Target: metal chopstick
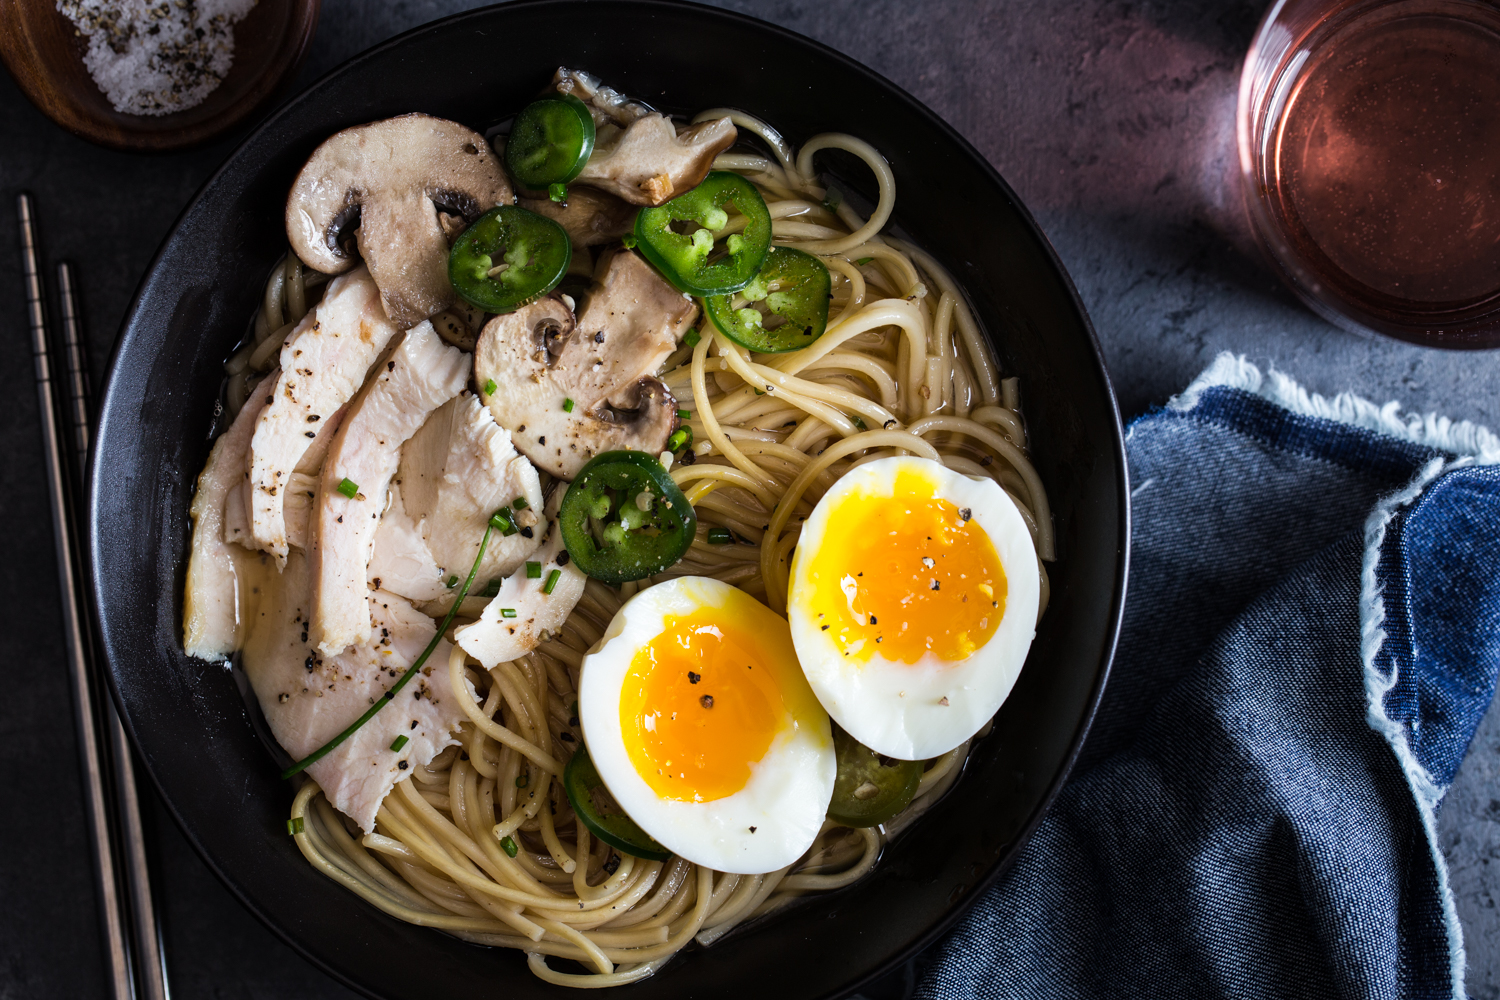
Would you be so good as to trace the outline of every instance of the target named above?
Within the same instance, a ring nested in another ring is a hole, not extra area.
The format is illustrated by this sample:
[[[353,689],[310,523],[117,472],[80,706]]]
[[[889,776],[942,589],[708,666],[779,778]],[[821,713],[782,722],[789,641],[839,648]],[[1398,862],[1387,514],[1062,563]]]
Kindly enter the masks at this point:
[[[133,918],[131,925],[135,956],[135,966],[142,1000],[168,1000],[166,972],[162,958],[161,935],[153,901],[147,853],[130,743],[112,700],[101,695],[106,713],[114,780],[116,817],[121,844],[120,865],[124,873]],[[82,333],[79,304],[72,266],[64,261],[57,266],[62,316],[63,349],[67,357],[67,416],[70,427],[80,490],[78,510],[82,511],[82,485],[87,479],[88,452],[91,438],[90,399],[87,359]],[[75,523],[75,539],[84,534],[80,520]]]
[[[127,930],[128,918],[120,896],[121,881],[113,839],[106,789],[106,769],[97,721],[97,704],[89,664],[89,641],[79,599],[78,554],[73,533],[72,506],[64,464],[62,438],[55,406],[51,354],[47,336],[43,286],[38,260],[37,231],[31,197],[23,192],[17,200],[29,326],[32,341],[49,497],[53,513],[55,547],[64,625],[64,633],[85,791],[85,810],[94,856],[106,953],[106,973],[114,1000],[132,1000],[135,994],[132,979],[132,950]]]

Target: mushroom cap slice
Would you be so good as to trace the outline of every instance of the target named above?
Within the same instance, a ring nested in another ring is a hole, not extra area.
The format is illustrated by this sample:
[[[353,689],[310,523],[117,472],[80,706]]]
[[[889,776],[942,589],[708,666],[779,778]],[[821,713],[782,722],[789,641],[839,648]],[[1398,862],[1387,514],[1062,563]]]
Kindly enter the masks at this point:
[[[605,191],[581,185],[572,185],[564,202],[559,204],[548,198],[519,198],[517,203],[522,207],[557,222],[567,233],[575,249],[594,246],[618,240],[633,230],[638,207]]]
[[[633,252],[620,251],[604,257],[595,276],[600,280],[578,319],[555,294],[489,322],[482,331],[475,352],[475,377],[482,398],[500,425],[512,432],[513,445],[541,469],[570,482],[589,459],[607,450],[628,449],[659,453],[677,424],[676,402],[655,374],[697,316],[697,303],[682,295]]]
[[[455,296],[447,274],[449,247],[438,208],[471,221],[497,204],[509,204],[514,199],[503,168],[481,135],[457,123],[421,114],[409,114],[343,130],[319,145],[297,176],[287,201],[286,230],[294,251],[310,268],[335,275],[353,267],[357,261],[346,245],[347,231],[357,223],[357,247],[378,287],[387,317],[404,330],[451,305]]]
[[[711,169],[715,158],[735,142],[738,132],[728,117],[687,126],[680,131],[660,113],[652,112],[635,120],[623,129],[610,123],[598,128],[594,152],[574,183],[598,187],[636,205],[657,206],[698,185]]]

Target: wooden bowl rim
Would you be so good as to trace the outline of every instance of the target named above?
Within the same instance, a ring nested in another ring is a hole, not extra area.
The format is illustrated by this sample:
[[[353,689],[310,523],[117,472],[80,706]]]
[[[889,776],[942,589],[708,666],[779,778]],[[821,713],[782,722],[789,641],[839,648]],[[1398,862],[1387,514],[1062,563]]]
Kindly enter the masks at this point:
[[[208,141],[229,130],[266,105],[284,83],[301,66],[314,36],[322,0],[257,0],[256,7],[282,1],[288,5],[288,16],[281,35],[284,42],[269,61],[265,71],[238,82],[239,89],[221,109],[204,111],[234,76],[233,67],[225,82],[198,105],[167,116],[135,116],[112,112],[106,118],[62,89],[46,85],[62,74],[42,60],[42,51],[29,43],[33,32],[26,29],[38,18],[55,17],[72,33],[74,27],[56,7],[54,0],[0,0],[0,58],[24,95],[49,119],[74,135],[107,148],[130,152],[165,152],[185,149]],[[77,69],[93,84],[80,59]],[[98,94],[100,106],[110,108],[102,93]],[[242,45],[236,25],[236,46]]]

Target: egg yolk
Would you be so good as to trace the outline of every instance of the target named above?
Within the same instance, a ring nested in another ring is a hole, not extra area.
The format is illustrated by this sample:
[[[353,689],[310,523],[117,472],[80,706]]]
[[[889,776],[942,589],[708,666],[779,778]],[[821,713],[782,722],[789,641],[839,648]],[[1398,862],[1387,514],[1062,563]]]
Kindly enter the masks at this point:
[[[808,578],[813,590],[812,608],[819,626],[846,655],[865,662],[873,657],[914,664],[930,652],[944,661],[962,661],[989,640],[1004,615],[1007,577],[990,538],[968,511],[937,495],[937,483],[916,472],[905,469],[897,474],[893,496],[882,496],[853,491],[831,511],[821,541],[811,555]]]
[[[750,779],[752,765],[764,757],[776,733],[784,727],[787,709],[774,672],[754,636],[726,621],[712,609],[703,609],[686,616],[666,616],[663,631],[635,654],[622,686],[620,701],[621,730],[633,768],[662,799],[707,803],[742,790]]]

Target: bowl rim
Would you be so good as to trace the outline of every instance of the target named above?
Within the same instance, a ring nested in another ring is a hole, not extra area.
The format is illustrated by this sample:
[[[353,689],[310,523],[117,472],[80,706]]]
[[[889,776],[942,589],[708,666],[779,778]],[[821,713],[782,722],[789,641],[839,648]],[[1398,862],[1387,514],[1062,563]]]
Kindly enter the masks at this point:
[[[1131,550],[1131,503],[1125,433],[1118,401],[1095,328],[1072,278],[1034,216],[987,158],[948,122],[900,86],[859,61],[799,32],[740,12],[686,0],[509,0],[455,13],[423,23],[357,53],[317,78],[264,116],[204,181],[180,212],[143,273],[111,349],[89,460],[88,512],[91,610],[97,615],[105,585],[96,572],[100,497],[97,491],[98,444],[105,439],[109,408],[105,404],[114,390],[118,361],[131,337],[153,276],[184,222],[239,156],[282,119],[314,98],[326,83],[435,29],[512,10],[574,6],[655,8],[749,26],[812,49],[844,71],[877,83],[933,127],[979,167],[986,179],[1003,193],[1060,280],[1084,332],[1104,395],[1112,434],[1110,453],[1120,472],[1113,516],[1117,519],[1119,543],[1105,635],[1101,636],[1099,667],[1063,761],[1004,856],[989,866],[925,933],[826,996],[848,996],[923,951],[949,931],[1010,868],[1069,778],[1100,706],[1112,667],[1122,626]],[[150,765],[146,769],[161,801],[194,851],[241,905],[310,964],[345,987],[374,1000],[390,1000],[356,980],[267,915],[222,868],[194,832]],[[133,743],[140,744],[111,664],[104,671],[114,703]]]

